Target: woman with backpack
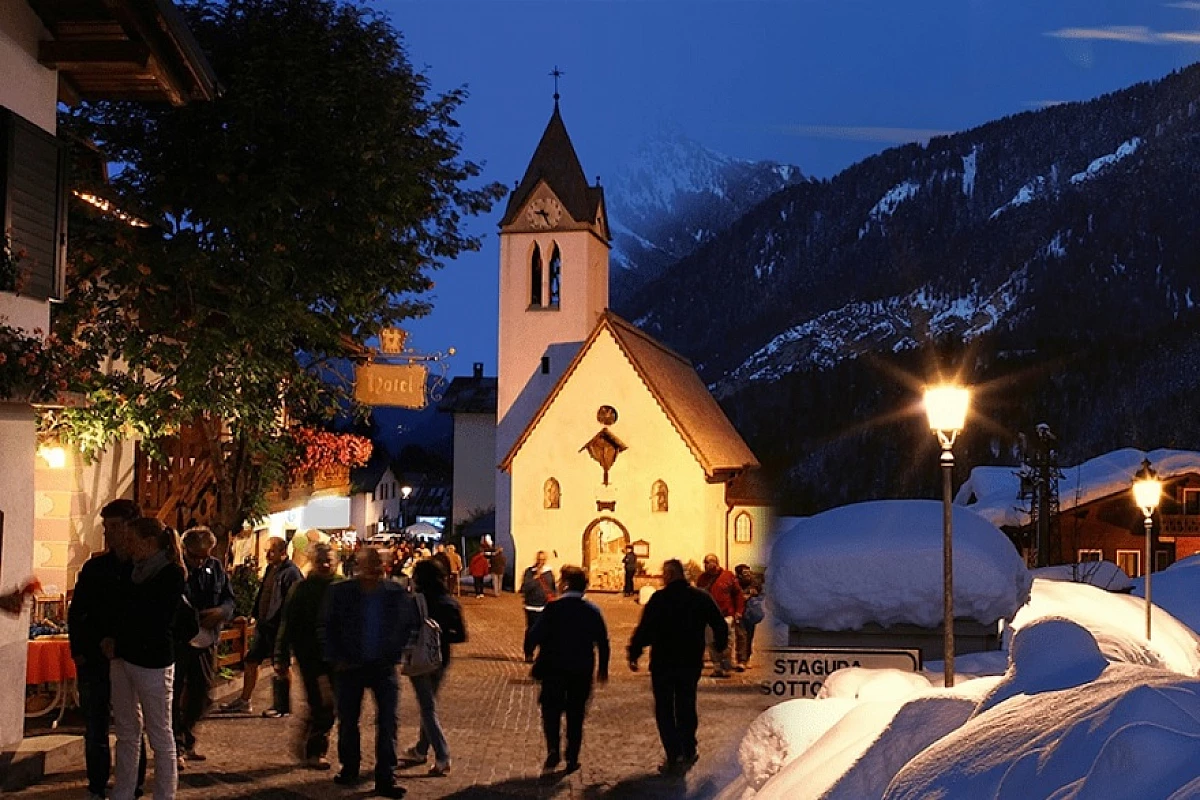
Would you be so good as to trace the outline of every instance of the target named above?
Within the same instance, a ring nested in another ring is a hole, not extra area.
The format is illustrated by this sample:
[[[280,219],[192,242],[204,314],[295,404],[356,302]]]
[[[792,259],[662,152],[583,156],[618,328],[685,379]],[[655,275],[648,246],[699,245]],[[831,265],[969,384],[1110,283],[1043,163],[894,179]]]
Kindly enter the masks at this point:
[[[745,608],[739,623],[742,628],[742,635],[737,638],[736,647],[736,671],[742,671],[749,668],[754,636],[756,627],[764,618],[764,598],[762,594],[762,582],[747,564],[738,564],[735,569],[735,576],[746,598]]]
[[[466,641],[466,633],[459,602],[447,591],[445,570],[437,560],[426,559],[416,563],[413,572],[413,583],[423,615],[435,622],[440,630],[441,662],[438,668],[428,673],[409,676],[419,705],[421,721],[418,742],[402,754],[402,760],[412,764],[423,764],[427,761],[429,749],[433,750],[435,761],[429,772],[430,776],[439,777],[449,775],[451,762],[449,749],[437,715],[436,696],[444,677],[450,658],[450,645]]]

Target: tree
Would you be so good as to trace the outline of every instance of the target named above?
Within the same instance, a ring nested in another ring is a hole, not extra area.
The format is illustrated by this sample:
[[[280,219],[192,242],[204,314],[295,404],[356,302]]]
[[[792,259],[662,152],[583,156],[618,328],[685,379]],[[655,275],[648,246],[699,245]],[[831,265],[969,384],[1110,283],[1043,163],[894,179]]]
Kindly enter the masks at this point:
[[[97,144],[120,169],[107,187],[82,180],[75,189],[113,196],[122,216],[75,213],[68,297],[56,319],[56,329],[82,346],[74,387],[89,396],[88,406],[59,415],[64,434],[91,450],[132,431],[151,441],[199,424],[208,442],[217,501],[216,533],[223,537],[262,512],[264,492],[285,475],[288,421],[326,419],[345,407],[348,382],[335,366],[362,354],[364,342],[382,328],[429,311],[430,273],[461,252],[479,248],[479,239],[464,229],[465,218],[487,211],[505,192],[498,184],[469,188],[481,167],[462,158],[454,113],[466,97],[464,89],[431,96],[428,79],[410,66],[399,34],[380,14],[340,0],[199,0],[182,6],[192,30],[224,85],[218,100],[179,107],[156,107],[124,102],[85,103],[65,112],[60,125],[76,138]]]

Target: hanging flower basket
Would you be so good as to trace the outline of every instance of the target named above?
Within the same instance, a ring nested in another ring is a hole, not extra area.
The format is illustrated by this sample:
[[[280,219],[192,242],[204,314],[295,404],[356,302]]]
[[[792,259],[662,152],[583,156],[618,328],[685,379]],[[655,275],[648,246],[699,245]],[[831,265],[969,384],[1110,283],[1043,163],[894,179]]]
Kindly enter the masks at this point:
[[[364,466],[370,458],[373,450],[373,444],[369,438],[347,433],[337,433],[306,427],[297,427],[290,432],[295,445],[295,455],[289,467],[289,476],[294,483],[311,482],[315,476],[326,474],[332,471]]]
[[[0,323],[0,401],[4,399],[25,402],[48,402],[67,389],[67,365],[72,356],[70,349],[64,348],[55,336],[43,338],[39,329],[28,335],[23,330]]]

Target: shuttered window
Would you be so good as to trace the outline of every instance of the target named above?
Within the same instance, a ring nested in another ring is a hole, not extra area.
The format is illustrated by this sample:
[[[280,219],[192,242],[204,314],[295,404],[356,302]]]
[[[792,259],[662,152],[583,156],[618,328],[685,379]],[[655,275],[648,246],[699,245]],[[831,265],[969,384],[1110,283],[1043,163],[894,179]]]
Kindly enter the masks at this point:
[[[8,109],[0,107],[0,152],[4,157],[0,177],[0,215],[5,231],[10,238],[13,252],[20,254],[17,290],[23,295],[39,298],[60,298],[66,246],[65,161],[64,153],[56,138]]]

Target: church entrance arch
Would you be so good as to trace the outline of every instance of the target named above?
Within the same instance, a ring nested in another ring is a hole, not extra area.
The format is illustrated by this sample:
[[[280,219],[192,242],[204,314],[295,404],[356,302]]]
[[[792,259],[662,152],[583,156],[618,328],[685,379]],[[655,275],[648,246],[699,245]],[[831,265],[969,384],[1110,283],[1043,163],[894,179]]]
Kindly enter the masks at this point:
[[[589,576],[589,589],[599,591],[621,591],[624,584],[624,569],[622,561],[626,547],[631,542],[628,530],[613,517],[601,517],[590,523],[584,532],[582,545],[583,565]]]

